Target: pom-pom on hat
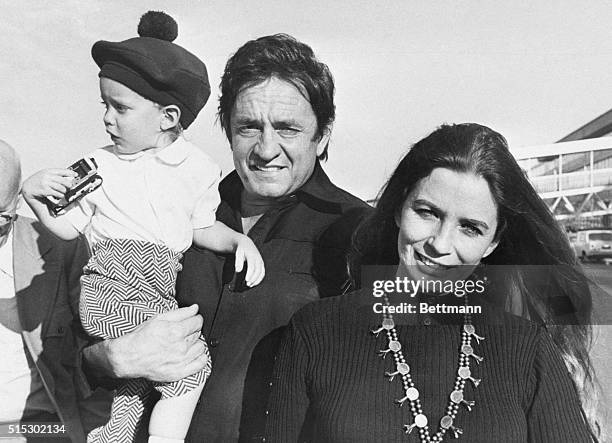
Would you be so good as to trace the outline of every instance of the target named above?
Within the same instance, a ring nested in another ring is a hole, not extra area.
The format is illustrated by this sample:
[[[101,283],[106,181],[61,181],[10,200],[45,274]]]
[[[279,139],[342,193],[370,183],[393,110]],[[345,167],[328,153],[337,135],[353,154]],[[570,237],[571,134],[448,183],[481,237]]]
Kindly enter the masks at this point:
[[[105,77],[119,82],[146,98],[163,106],[176,104],[181,110],[180,123],[186,129],[194,120],[207,101],[210,95],[210,87],[206,67],[200,59],[180,46],[171,42],[178,36],[178,26],[174,19],[163,12],[149,11],[141,17],[138,27],[139,37],[133,38],[120,42],[97,41],[92,48],[92,57],[100,69],[99,77]]]

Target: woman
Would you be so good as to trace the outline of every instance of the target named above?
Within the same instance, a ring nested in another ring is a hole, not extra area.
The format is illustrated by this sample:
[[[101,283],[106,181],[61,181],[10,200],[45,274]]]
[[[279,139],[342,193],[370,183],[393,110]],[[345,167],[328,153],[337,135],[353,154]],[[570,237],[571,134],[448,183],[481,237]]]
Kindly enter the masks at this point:
[[[308,305],[293,318],[280,350],[267,427],[268,441],[442,441],[454,436],[468,442],[513,442],[522,441],[587,442],[596,439],[581,407],[577,386],[584,393],[594,380],[587,350],[590,337],[590,293],[565,237],[508,150],[504,137],[482,125],[461,124],[441,127],[415,145],[397,167],[380,198],[375,212],[356,233],[351,268],[358,281],[358,270],[372,274],[364,265],[392,265],[392,278],[377,274],[358,292]],[[391,280],[386,286],[375,282]]]

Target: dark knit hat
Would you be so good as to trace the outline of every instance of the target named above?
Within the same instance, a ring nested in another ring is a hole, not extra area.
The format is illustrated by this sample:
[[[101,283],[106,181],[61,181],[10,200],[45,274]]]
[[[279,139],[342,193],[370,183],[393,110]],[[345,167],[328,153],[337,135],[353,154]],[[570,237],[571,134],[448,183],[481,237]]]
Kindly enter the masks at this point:
[[[92,57],[100,68],[99,77],[105,77],[119,82],[146,98],[163,106],[176,104],[181,110],[180,123],[186,129],[194,120],[207,101],[210,95],[210,87],[206,67],[200,59],[180,46],[171,42],[177,37],[178,28],[174,19],[162,12],[150,11],[142,16],[138,28],[138,37],[119,42],[97,41],[92,48]]]

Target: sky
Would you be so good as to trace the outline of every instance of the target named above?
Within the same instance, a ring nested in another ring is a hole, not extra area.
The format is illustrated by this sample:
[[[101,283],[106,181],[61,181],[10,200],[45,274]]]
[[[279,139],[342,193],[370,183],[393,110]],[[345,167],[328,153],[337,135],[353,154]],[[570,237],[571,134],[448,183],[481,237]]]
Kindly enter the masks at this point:
[[[96,40],[121,41],[135,36],[139,17],[149,9],[166,11],[180,24],[177,42],[206,62],[213,91],[208,104],[185,135],[211,155],[227,174],[233,169],[230,148],[215,118],[219,81],[227,58],[249,39],[280,32],[289,33],[311,46],[321,61],[327,63],[336,81],[336,116],[326,170],[335,183],[364,199],[374,198],[407,149],[442,123],[480,122],[504,134],[512,148],[552,143],[612,108],[612,92],[609,69],[612,65],[612,4],[607,1],[506,1],[324,0],[202,1],[33,0],[3,1],[0,31],[0,103],[3,113],[0,123],[0,137],[19,150],[25,177],[42,168],[67,166],[91,150],[109,143],[102,121],[97,70],[89,51]]]

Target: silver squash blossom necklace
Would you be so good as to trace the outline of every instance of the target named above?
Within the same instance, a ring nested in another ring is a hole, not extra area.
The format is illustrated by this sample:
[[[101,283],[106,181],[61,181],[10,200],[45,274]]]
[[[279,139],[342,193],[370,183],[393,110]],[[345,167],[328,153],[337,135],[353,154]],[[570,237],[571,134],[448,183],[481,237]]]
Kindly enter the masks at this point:
[[[427,416],[423,412],[420,400],[420,393],[413,383],[409,367],[402,352],[402,346],[398,339],[398,335],[392,315],[385,310],[381,326],[371,331],[377,338],[379,333],[384,331],[388,339],[388,349],[378,351],[384,359],[390,352],[393,356],[395,361],[395,371],[384,373],[391,383],[397,375],[402,380],[404,396],[394,402],[401,407],[408,400],[413,418],[413,423],[403,425],[404,432],[408,434],[412,432],[414,428],[418,429],[421,442],[442,442],[445,435],[449,430],[457,438],[464,432],[453,424],[461,404],[470,412],[475,403],[464,399],[464,388],[467,380],[471,381],[474,387],[478,386],[481,380],[472,377],[470,366],[472,357],[478,364],[484,359],[475,354],[472,345],[472,337],[478,343],[485,338],[476,334],[475,327],[471,324],[471,314],[464,314],[464,321],[461,333],[462,337],[459,355],[459,363],[453,391],[450,393],[445,415],[440,419],[438,429],[434,435],[430,434]],[[389,306],[388,296],[384,294],[385,306]],[[465,299],[466,306],[468,302],[466,294]]]

